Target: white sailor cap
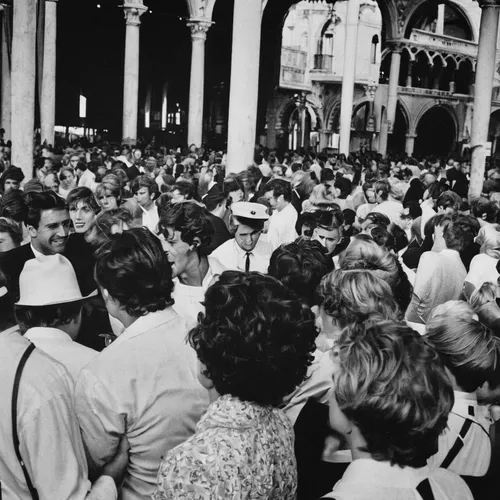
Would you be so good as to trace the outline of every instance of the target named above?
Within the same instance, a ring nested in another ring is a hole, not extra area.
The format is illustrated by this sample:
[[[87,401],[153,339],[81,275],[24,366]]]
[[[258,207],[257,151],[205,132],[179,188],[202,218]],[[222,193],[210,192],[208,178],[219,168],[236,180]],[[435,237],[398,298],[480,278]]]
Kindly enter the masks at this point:
[[[268,220],[269,218],[266,207],[262,204],[250,202],[238,202],[231,205],[232,216],[241,217],[249,219],[264,220]]]

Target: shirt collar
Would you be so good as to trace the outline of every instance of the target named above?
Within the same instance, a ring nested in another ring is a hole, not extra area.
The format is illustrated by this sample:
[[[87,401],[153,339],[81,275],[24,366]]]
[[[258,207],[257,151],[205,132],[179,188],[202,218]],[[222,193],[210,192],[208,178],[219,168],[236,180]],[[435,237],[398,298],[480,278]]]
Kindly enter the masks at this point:
[[[30,245],[30,246],[33,253],[36,259],[39,259],[41,256],[43,259],[44,254],[43,254],[36,249],[35,248],[31,242]]]
[[[129,339],[156,328],[161,325],[169,322],[179,317],[172,307],[167,307],[165,310],[149,313],[144,316],[140,317],[126,329],[123,332],[111,345],[119,344]]]
[[[24,336],[29,340],[34,341],[41,339],[49,339],[61,341],[66,342],[74,342],[69,335],[60,329],[48,327],[34,327],[27,330]]]
[[[367,483],[378,484],[384,486],[407,488],[414,487],[415,480],[415,476],[424,478],[430,476],[430,468],[426,466],[420,468],[406,467],[401,467],[397,465],[392,466],[389,461],[379,461],[367,458],[354,459],[344,473],[342,480],[358,482],[361,476]]]

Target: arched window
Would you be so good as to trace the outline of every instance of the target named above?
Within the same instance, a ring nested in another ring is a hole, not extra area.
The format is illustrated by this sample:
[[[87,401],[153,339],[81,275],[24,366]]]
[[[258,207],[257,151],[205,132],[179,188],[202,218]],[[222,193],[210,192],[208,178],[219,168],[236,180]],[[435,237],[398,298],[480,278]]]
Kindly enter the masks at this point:
[[[377,34],[372,37],[371,46],[371,55],[370,59],[372,64],[377,64],[377,50],[379,42],[379,38]]]

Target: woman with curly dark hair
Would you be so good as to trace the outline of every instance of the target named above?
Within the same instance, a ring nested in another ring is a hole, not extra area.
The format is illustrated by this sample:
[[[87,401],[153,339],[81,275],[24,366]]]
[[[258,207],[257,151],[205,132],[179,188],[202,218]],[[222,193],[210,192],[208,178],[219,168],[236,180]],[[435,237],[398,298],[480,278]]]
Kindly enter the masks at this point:
[[[130,444],[130,461],[121,494],[123,498],[149,498],[153,492],[157,468],[163,453],[183,442],[194,432],[196,423],[208,404],[208,395],[197,379],[196,352],[185,342],[186,332],[185,324],[171,306],[173,286],[169,264],[160,242],[147,228],[135,228],[113,236],[100,248],[95,271],[96,279],[109,312],[125,326],[123,333],[86,367],[80,373],[75,392],[77,412],[90,466],[94,470],[99,470],[108,457],[114,454],[118,446],[120,435],[126,434]]]
[[[205,298],[206,313],[189,335],[189,339],[197,354],[200,364],[199,379],[209,392],[212,403],[198,424],[195,435],[165,455],[158,474],[158,488],[153,496],[154,500],[203,498],[220,499],[234,498],[290,500],[296,498],[297,478],[293,431],[291,424],[283,412],[277,408],[288,394],[305,379],[307,370],[312,361],[316,333],[313,313],[297,299],[295,295],[274,278],[256,273],[244,273],[228,271],[221,275],[219,281],[208,289]]]

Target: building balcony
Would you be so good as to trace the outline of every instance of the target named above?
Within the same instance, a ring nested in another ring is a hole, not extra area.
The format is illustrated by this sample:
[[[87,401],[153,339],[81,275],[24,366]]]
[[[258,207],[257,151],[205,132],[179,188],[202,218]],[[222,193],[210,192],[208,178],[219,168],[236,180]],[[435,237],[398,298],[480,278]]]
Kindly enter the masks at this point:
[[[477,57],[478,45],[473,42],[444,35],[437,34],[417,29],[413,29],[410,36],[409,40],[406,44],[408,47],[413,48],[412,52],[418,52],[418,49],[426,49],[429,51],[436,51],[457,55],[465,56],[474,59]]]
[[[314,70],[319,71],[323,71],[328,73],[332,73],[333,69],[333,56],[324,54],[314,54]]]

